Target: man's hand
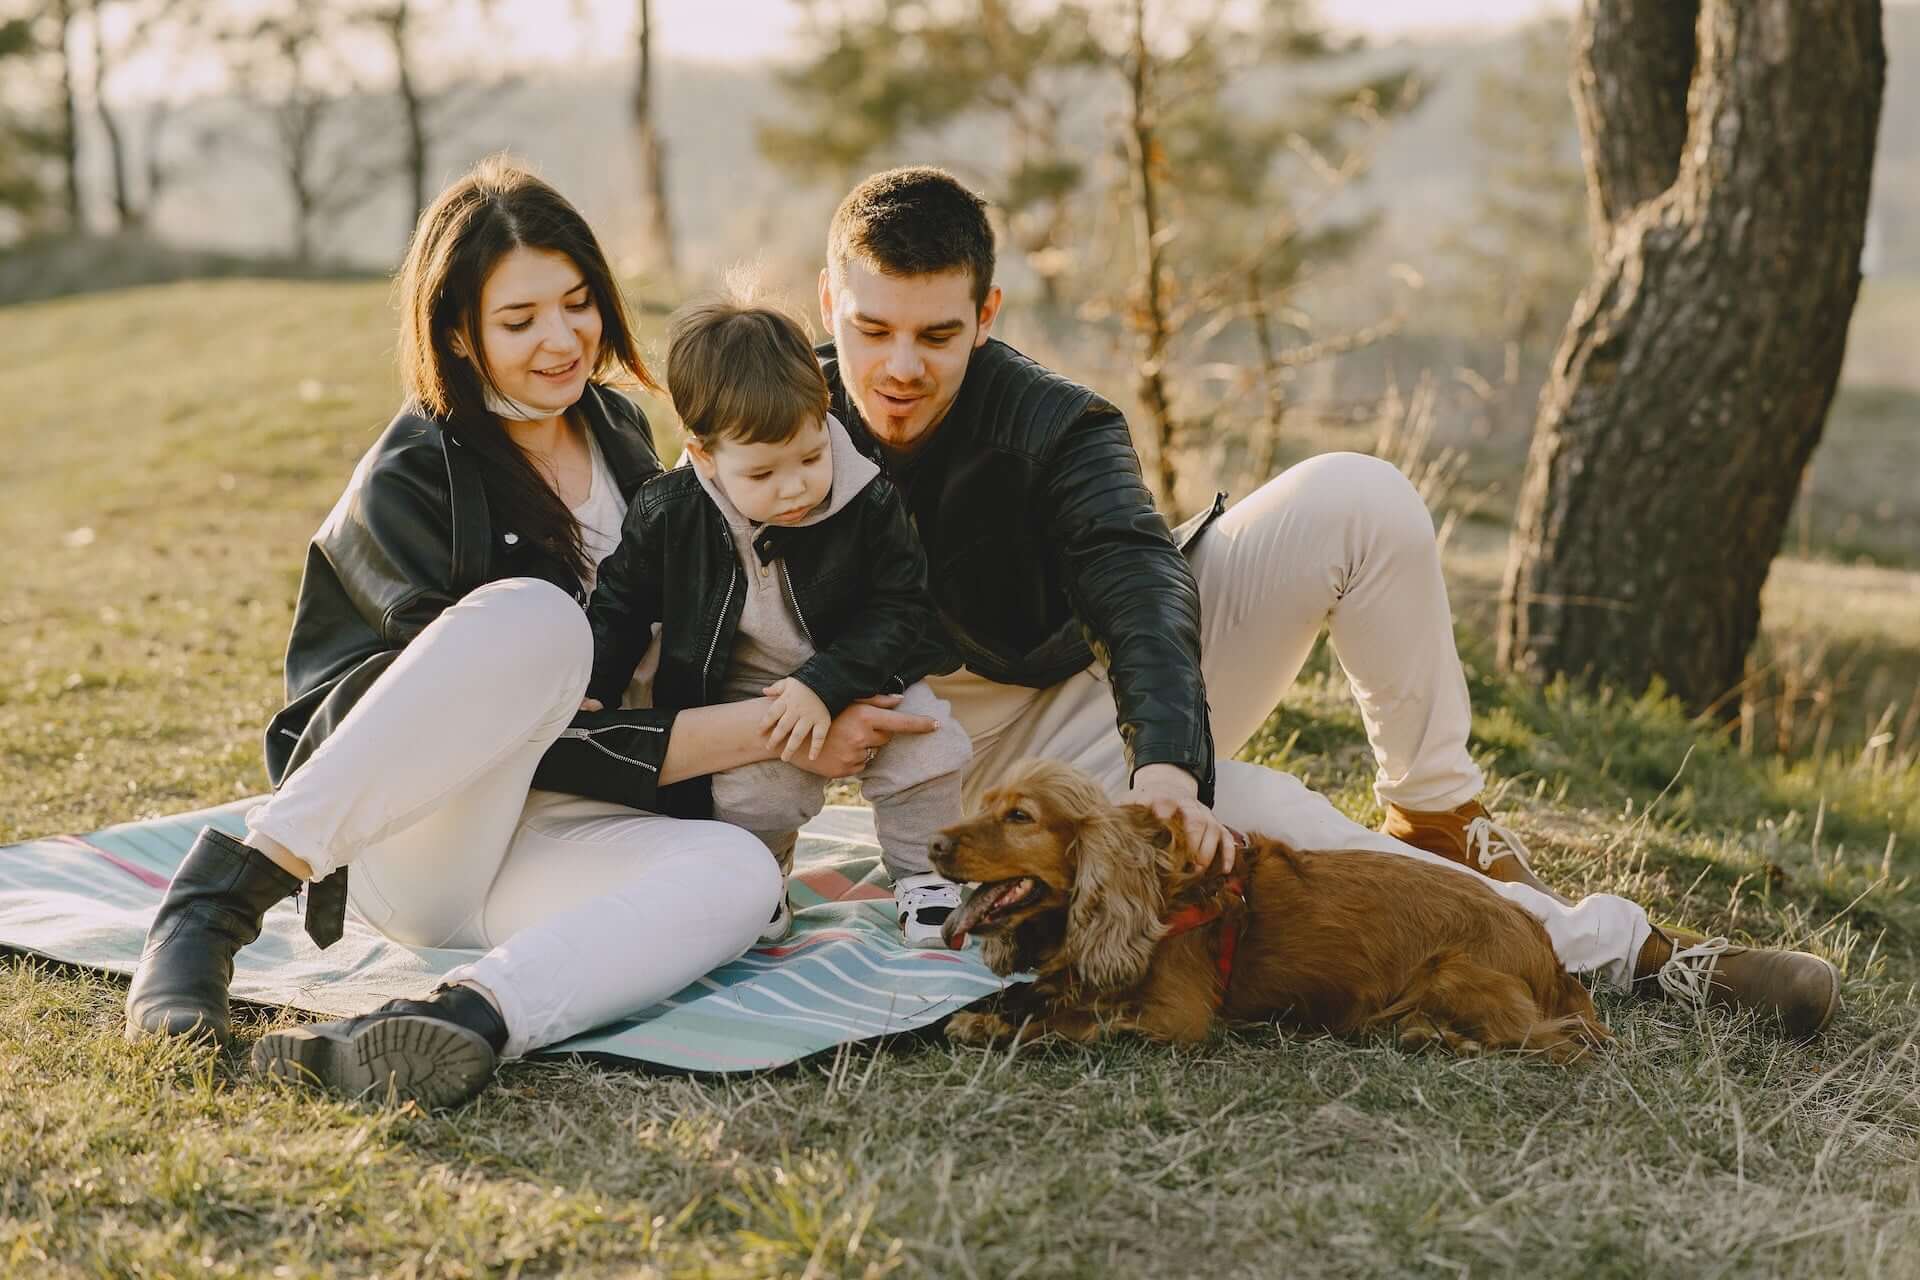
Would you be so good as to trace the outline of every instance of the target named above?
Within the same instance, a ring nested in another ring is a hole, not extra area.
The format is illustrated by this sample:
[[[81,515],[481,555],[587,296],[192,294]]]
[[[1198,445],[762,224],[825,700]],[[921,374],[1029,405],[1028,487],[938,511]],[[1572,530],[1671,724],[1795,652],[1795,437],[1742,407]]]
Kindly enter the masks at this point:
[[[884,746],[897,734],[923,734],[932,732],[939,726],[934,719],[895,710],[902,700],[901,695],[879,695],[854,702],[832,720],[823,746],[816,756],[793,760],[796,766],[826,778],[842,778],[856,775],[867,766],[871,753]]]
[[[1186,836],[1192,870],[1205,872],[1219,857],[1221,873],[1230,874],[1234,865],[1236,843],[1231,834],[1207,806],[1198,801],[1198,781],[1184,769],[1172,764],[1147,764],[1135,771],[1131,790],[1119,797],[1120,804],[1143,804],[1159,819],[1170,824],[1177,823]]]
[[[809,686],[793,677],[786,677],[765,687],[763,693],[769,702],[761,723],[761,730],[768,735],[770,745],[780,752],[781,759],[790,762],[802,748],[806,748],[806,759],[817,759],[827,736],[831,718],[823,701]]]

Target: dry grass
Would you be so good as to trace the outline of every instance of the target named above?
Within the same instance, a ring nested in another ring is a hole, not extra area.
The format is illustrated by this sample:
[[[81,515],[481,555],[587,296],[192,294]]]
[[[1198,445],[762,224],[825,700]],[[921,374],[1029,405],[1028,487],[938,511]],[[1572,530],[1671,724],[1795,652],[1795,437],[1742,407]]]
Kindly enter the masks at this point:
[[[915,1038],[756,1077],[695,1079],[584,1064],[515,1066],[471,1108],[447,1117],[318,1098],[253,1082],[236,1056],[119,1041],[120,984],[16,960],[0,963],[0,1276],[943,1275],[947,1276],[1800,1275],[1910,1276],[1920,1269],[1920,1056],[1913,996],[1920,918],[1907,882],[1920,864],[1920,777],[1910,765],[1841,748],[1841,712],[1825,759],[1748,754],[1657,703],[1519,688],[1485,675],[1474,618],[1498,550],[1484,525],[1464,523],[1450,553],[1478,715],[1474,745],[1550,880],[1629,893],[1671,919],[1815,948],[1846,971],[1848,1008],[1821,1044],[1795,1049],[1735,1018],[1603,997],[1619,1047],[1589,1071],[1404,1055],[1386,1046],[1297,1041],[1254,1027],[1184,1051],[1138,1045],[984,1053]],[[355,457],[393,407],[381,287],[225,283],[0,310],[0,401],[7,409],[0,515],[9,568],[0,581],[0,838],[69,830],[226,799],[260,785],[257,731],[273,707],[300,547]],[[1920,643],[1913,576],[1785,566],[1771,587],[1772,644],[1843,624],[1863,652],[1909,656]],[[1358,718],[1323,651],[1253,749],[1306,775],[1363,820],[1375,814]]]

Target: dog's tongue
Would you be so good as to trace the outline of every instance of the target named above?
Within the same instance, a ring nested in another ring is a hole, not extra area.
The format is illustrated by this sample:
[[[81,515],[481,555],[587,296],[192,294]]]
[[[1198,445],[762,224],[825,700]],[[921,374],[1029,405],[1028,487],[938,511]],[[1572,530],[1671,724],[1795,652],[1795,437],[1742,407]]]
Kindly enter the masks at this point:
[[[942,926],[942,937],[950,949],[962,949],[966,944],[967,936],[989,910],[999,895],[999,887],[992,885],[976,885],[967,895],[959,907],[952,912]]]

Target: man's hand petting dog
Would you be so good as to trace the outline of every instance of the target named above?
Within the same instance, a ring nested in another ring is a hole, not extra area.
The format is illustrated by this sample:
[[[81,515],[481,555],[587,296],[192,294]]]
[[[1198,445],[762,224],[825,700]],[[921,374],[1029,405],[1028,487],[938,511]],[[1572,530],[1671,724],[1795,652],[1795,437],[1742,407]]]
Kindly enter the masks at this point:
[[[1234,869],[1236,840],[1209,807],[1198,801],[1198,781],[1185,770],[1170,764],[1147,764],[1135,771],[1131,790],[1119,797],[1116,803],[1145,805],[1157,819],[1171,826],[1177,824],[1185,836],[1191,870],[1197,873],[1210,869],[1218,857],[1220,873],[1229,875]]]

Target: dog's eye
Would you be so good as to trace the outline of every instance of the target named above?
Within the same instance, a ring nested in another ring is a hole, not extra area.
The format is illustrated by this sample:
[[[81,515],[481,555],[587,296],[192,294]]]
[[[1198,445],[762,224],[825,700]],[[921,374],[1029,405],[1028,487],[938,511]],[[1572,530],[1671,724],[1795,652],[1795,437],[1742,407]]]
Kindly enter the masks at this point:
[[[1030,823],[1034,820],[1024,809],[1014,808],[1007,811],[1003,816],[1004,821],[1010,823]]]

